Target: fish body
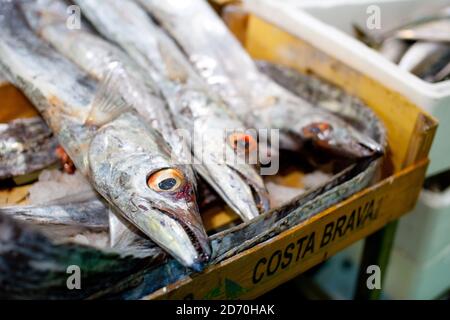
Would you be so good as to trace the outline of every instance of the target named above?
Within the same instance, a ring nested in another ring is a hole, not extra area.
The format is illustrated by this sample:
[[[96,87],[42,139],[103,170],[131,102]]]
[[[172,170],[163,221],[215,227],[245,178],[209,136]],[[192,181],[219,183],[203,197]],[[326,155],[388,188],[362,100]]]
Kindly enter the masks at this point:
[[[394,63],[398,63],[408,48],[408,44],[404,41],[400,39],[394,38],[389,38],[381,44],[379,50],[382,55]]]
[[[121,253],[95,249],[77,244],[53,244],[24,225],[0,212],[0,282],[2,286],[0,297],[30,299],[34,298],[47,299],[52,298],[65,299],[102,297],[106,298],[139,299],[169,285],[192,276],[192,271],[182,267],[167,255],[158,247],[153,247],[153,254],[149,253],[145,259],[136,259],[134,252],[127,250]],[[382,159],[378,159],[358,168],[354,167],[340,173],[319,188],[306,193],[286,204],[262,215],[250,222],[241,224],[214,235],[210,238],[213,249],[212,259],[214,263],[220,263],[242,251],[253,247],[306,220],[329,207],[335,205],[366,187],[373,181],[374,174],[380,166]],[[378,129],[383,127],[378,119],[371,114],[363,111],[369,109],[362,102],[351,98],[341,89],[330,84],[322,83],[319,79],[277,66],[263,63],[263,70],[280,83],[295,83],[289,89],[311,102],[334,106],[330,102],[336,99],[346,105],[345,117],[350,116],[357,123],[363,123],[369,135],[382,145],[386,144],[386,136]],[[83,283],[93,283],[82,290],[67,290],[67,265],[77,264],[84,272]],[[102,214],[102,224],[107,224],[108,215],[106,205]],[[70,197],[70,201],[87,201]],[[375,202],[373,207],[369,205],[369,210],[378,208]],[[21,259],[10,259],[12,253]],[[78,209],[73,207],[71,216],[78,216],[73,211]],[[69,221],[74,218],[64,218],[63,222]],[[51,203],[50,206],[65,206]],[[31,210],[26,209],[28,218]],[[50,260],[52,268],[47,267]]]
[[[399,62],[399,67],[404,70],[416,73],[420,72],[420,70],[424,70],[432,64],[438,61],[440,57],[441,57],[450,51],[450,46],[442,43],[428,42],[424,42],[420,41],[413,44],[406,52],[402,58]]]
[[[74,162],[77,168],[87,177],[98,192],[127,220],[184,264],[196,270],[201,270],[208,260],[210,252],[208,239],[202,225],[195,199],[193,185],[186,174],[183,166],[174,164],[170,152],[170,148],[158,132],[150,127],[118,98],[114,94],[114,82],[107,81],[99,83],[87,75],[37,37],[27,25],[23,14],[16,3],[2,2],[0,14],[0,24],[2,31],[0,38],[0,64],[2,71],[33,102]]]
[[[0,124],[0,179],[6,179],[24,175],[41,170],[57,162],[57,158],[55,153],[58,143],[51,131],[40,117],[36,117],[28,119],[18,119],[8,123]]]
[[[443,42],[450,43],[450,16],[444,19],[439,19],[425,23],[419,24],[415,26],[398,30],[395,34],[395,38],[404,40],[413,41],[420,41]]]
[[[337,117],[320,108],[316,108],[303,99],[290,93],[259,72],[253,61],[208,4],[202,0],[176,0],[170,1],[138,0],[177,41],[199,73],[241,119],[246,119],[254,127],[279,129],[281,134],[280,147],[292,150],[299,150],[310,144],[315,148],[326,150],[335,155],[352,158],[369,157],[383,152],[380,146],[370,138],[366,137]]]
[[[164,138],[169,144],[179,160],[188,163],[187,146],[182,145],[175,133],[175,127],[165,102],[152,79],[143,72],[126,53],[116,46],[100,37],[87,27],[73,30],[66,27],[66,3],[59,0],[41,0],[36,2],[26,2],[22,4],[23,10],[27,15],[27,20],[36,32],[40,36],[92,77],[100,81],[104,81],[111,64],[119,62],[122,68],[121,72],[113,74],[118,79],[111,79],[121,84],[117,86],[118,94],[126,99],[126,103],[132,106],[144,119],[148,123],[162,134]],[[193,172],[190,177],[194,179]]]
[[[259,213],[268,209],[268,197],[262,179],[253,166],[244,162],[234,161],[240,156],[235,150],[235,144],[241,137],[250,140],[250,144],[257,138],[245,134],[240,136],[235,132],[245,130],[245,125],[230,112],[219,98],[209,92],[208,88],[197,75],[174,42],[152,21],[144,10],[132,1],[107,0],[101,2],[85,0],[76,1],[95,28],[106,37],[120,45],[153,79],[158,85],[168,103],[177,128],[185,131],[194,156],[194,168],[219,194],[231,208],[245,220],[254,219]],[[223,154],[236,155],[230,162],[230,157],[223,157]]]
[[[264,61],[256,61],[259,70],[276,82],[294,94],[299,96],[311,103],[329,111],[344,119],[364,134],[370,136],[376,141],[385,149],[387,148],[387,134],[386,129],[373,111],[358,98],[349,94],[333,85],[315,76],[302,74],[296,70],[288,67]]]
[[[391,61],[398,64],[401,69],[412,73],[424,80],[429,82],[434,83],[446,80],[450,74],[449,60],[450,54],[450,7],[446,7],[432,15],[420,17],[407,22],[389,30],[377,31],[367,33],[357,26],[354,26],[354,30],[357,37],[371,47],[378,50],[384,56]]]

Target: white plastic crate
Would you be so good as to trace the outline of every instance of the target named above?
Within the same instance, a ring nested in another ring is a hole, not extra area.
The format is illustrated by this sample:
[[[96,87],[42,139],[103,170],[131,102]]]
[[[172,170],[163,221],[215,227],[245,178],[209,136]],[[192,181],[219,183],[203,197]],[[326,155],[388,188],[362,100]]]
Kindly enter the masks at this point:
[[[397,230],[395,242],[395,247],[403,252],[408,257],[420,263],[425,263],[432,260],[450,246],[450,191],[443,193],[434,193],[424,190],[421,195],[414,211],[402,218]]]
[[[434,299],[438,298],[450,290],[450,245],[432,259],[427,262],[419,262],[406,255],[402,250],[395,248],[392,250],[389,264],[386,273],[386,277],[382,289],[382,299]],[[360,241],[336,255],[326,262],[326,264],[318,273],[314,275],[314,282],[332,298],[348,300],[354,297],[359,270],[359,263],[362,255],[363,243],[364,242]]]
[[[393,299],[435,299],[446,293],[450,288],[450,246],[449,246],[433,259],[426,263],[420,263],[412,259],[406,255],[400,250],[395,248],[391,254],[390,261],[383,290],[388,298]]]
[[[337,0],[329,1],[291,0],[287,1],[269,0],[244,0],[246,8],[257,15],[306,41],[356,70],[365,74],[400,93],[421,107],[425,109],[441,121],[430,155],[432,161],[428,170],[429,175],[445,170],[450,168],[450,144],[447,140],[450,136],[450,81],[433,84],[428,83],[408,72],[402,70],[396,65],[386,59],[377,52],[353,37],[352,26],[354,24],[367,29],[366,22],[369,16],[366,9],[373,4],[380,8],[382,29],[388,30],[400,23],[437,10],[450,5],[450,0]]]

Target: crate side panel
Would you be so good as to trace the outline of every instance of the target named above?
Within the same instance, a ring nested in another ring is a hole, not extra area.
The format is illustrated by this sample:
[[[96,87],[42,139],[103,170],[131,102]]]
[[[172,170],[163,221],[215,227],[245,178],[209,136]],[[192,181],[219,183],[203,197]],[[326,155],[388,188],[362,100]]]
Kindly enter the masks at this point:
[[[184,299],[188,298],[203,299],[221,299],[254,298],[289,280],[324,260],[358,240],[363,238],[381,228],[387,223],[410,211],[414,206],[423,182],[428,161],[424,160],[394,176],[352,197],[338,205],[325,211],[302,224],[277,236],[218,265],[211,267],[203,273],[183,280],[159,290],[144,299]]]

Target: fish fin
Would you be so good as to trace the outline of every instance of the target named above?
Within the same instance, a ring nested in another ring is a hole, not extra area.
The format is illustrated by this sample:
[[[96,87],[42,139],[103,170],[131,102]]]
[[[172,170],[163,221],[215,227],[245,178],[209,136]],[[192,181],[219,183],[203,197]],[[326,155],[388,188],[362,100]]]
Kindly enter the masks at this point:
[[[109,217],[110,239],[110,246],[113,248],[124,249],[132,245],[136,241],[140,238],[138,234],[136,229],[111,208],[110,208],[108,213]]]
[[[123,113],[131,110],[132,108],[123,97],[119,94],[122,81],[125,77],[125,71],[119,62],[114,61],[110,63],[110,67],[106,72],[102,81],[100,81],[94,98],[91,105],[91,109],[86,119],[85,123],[91,125],[101,126],[113,120]]]

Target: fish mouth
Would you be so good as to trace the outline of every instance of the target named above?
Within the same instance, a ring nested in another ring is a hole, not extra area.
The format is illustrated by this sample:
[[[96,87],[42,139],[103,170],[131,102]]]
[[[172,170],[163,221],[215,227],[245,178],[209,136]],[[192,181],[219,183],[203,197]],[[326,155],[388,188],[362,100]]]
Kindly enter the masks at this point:
[[[334,155],[339,158],[354,159],[377,158],[385,154],[383,146],[371,138],[360,133],[355,130],[350,130],[350,133],[345,135],[335,134],[331,133],[327,135],[318,135],[312,138],[308,141],[312,144],[313,148],[326,154]]]
[[[252,192],[252,195],[257,208],[260,214],[261,214],[269,210],[270,208],[268,191],[259,187],[254,183],[250,180],[248,179],[238,171],[235,172],[240,175],[243,180],[246,181]]]
[[[254,207],[257,209],[258,215],[264,213],[270,209],[270,204],[268,191],[262,186],[258,186],[258,184],[249,177],[248,177],[240,171],[228,165],[229,168],[248,186],[251,191],[251,193],[253,200]],[[249,220],[256,217],[257,216],[252,216]]]
[[[177,223],[182,229],[186,234],[195,250],[197,255],[195,261],[191,264],[187,266],[197,272],[201,272],[205,268],[209,261],[211,256],[211,249],[208,237],[202,226],[201,221],[199,221],[193,216],[190,222],[188,217],[194,215],[191,213],[186,213],[183,209],[178,212],[174,212],[158,208],[154,208],[154,209],[167,216]]]
[[[354,159],[377,158],[383,156],[384,152],[381,146],[377,145],[369,145],[359,142],[351,142],[347,144],[335,146],[329,146],[324,147],[325,142],[321,141],[317,142],[313,142],[314,147],[328,154],[335,155],[337,158]]]
[[[384,149],[381,145],[371,138],[358,133],[355,133],[353,138],[347,143],[339,143],[335,149],[338,154],[344,157],[357,159],[374,157],[375,158],[382,156],[384,153]]]

